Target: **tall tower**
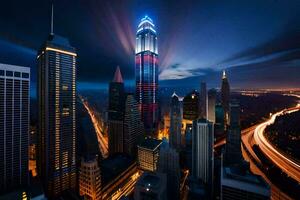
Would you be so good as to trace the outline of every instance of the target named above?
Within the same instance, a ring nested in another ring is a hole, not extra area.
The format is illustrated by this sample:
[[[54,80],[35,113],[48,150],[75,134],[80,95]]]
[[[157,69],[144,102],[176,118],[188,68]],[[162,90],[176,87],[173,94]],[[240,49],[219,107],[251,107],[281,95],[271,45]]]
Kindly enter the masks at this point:
[[[240,107],[238,102],[233,100],[230,104],[230,118],[228,132],[226,142],[225,160],[225,164],[240,164],[243,159],[241,151],[241,138],[240,117]]]
[[[212,184],[213,176],[213,172],[214,166],[213,168],[214,158],[213,150],[214,140],[214,128],[213,123],[210,122],[205,119],[199,119],[193,121],[192,142],[192,173],[195,178],[199,178],[200,179],[206,184]]]
[[[198,117],[202,118],[207,119],[207,105],[208,107],[207,102],[207,89],[206,84],[205,82],[201,82],[200,87],[200,116]]]
[[[109,154],[111,155],[118,152],[123,152],[123,126],[124,106],[124,102],[125,98],[124,93],[124,85],[121,73],[119,67],[117,67],[114,77],[113,81],[109,83],[109,98],[108,119],[108,140]]]
[[[225,70],[224,69],[222,78],[221,93],[221,103],[223,107],[224,111],[224,122],[225,128],[228,124],[229,118],[229,110],[230,94],[230,87],[226,74]]]
[[[180,101],[179,102],[179,97],[174,93],[172,96],[171,102],[170,117],[170,134],[169,139],[170,137],[170,143],[171,147],[178,149],[180,148],[181,144],[181,136],[182,118],[182,105]]]
[[[52,10],[51,33],[38,52],[37,60],[38,66],[38,144],[38,172],[43,184],[47,196],[51,198],[57,197],[65,190],[75,189],[76,183],[76,169],[75,160],[76,150],[75,146],[76,140],[76,59],[77,55],[74,47],[72,47],[67,39],[53,33],[53,8]]]
[[[215,107],[216,105],[216,90],[214,89],[210,89],[208,92],[208,110],[207,119],[212,122],[215,123],[216,121]]]
[[[28,154],[29,132],[30,86],[30,68],[4,64],[0,64],[0,161],[0,192],[2,192],[14,189],[20,186],[26,186],[28,183]]]
[[[157,37],[155,27],[151,18],[145,16],[138,25],[138,29],[136,35],[135,67],[136,87],[136,98],[141,112],[141,116],[147,133],[152,134],[156,131],[158,124],[158,58]]]
[[[142,121],[141,123],[141,118],[140,113],[138,109],[138,106],[133,94],[128,94],[126,100],[124,123],[124,152],[125,152],[133,157],[136,157],[137,153],[137,146],[139,142],[143,139],[144,133],[144,127]]]

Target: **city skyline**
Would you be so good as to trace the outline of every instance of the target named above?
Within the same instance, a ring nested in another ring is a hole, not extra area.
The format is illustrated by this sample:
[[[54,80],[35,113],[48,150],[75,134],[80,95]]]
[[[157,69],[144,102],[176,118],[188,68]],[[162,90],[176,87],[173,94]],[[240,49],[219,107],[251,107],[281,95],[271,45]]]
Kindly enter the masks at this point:
[[[127,85],[134,86],[134,57],[134,32],[140,18],[148,14],[158,26],[159,35],[160,69],[159,73],[161,86],[173,85],[196,86],[199,79],[206,81],[209,87],[216,87],[219,83],[219,74],[222,69],[227,68],[231,81],[236,88],[256,88],[297,87],[300,81],[297,75],[299,63],[299,38],[295,29],[300,23],[298,16],[299,6],[292,0],[288,5],[282,1],[264,1],[219,3],[209,2],[194,2],[190,6],[180,1],[170,7],[168,2],[162,3],[155,0],[152,5],[149,0],[140,4],[136,1],[130,1],[119,4],[108,2],[99,3],[92,1],[85,4],[78,0],[68,6],[66,2],[54,1],[54,12],[55,30],[63,36],[68,36],[71,42],[77,47],[80,58],[78,62],[78,85],[79,89],[100,88],[107,88],[109,79],[113,74],[115,68],[118,64],[124,72],[124,79]],[[49,31],[50,9],[51,0],[43,2],[32,1],[27,3],[13,1],[5,2],[0,29],[1,59],[6,63],[30,66],[33,73],[32,83],[36,83],[36,66],[34,62],[40,41],[44,40]],[[32,12],[24,12],[34,5],[40,8]],[[16,12],[21,16],[26,14],[25,18],[16,18],[12,16]],[[293,74],[288,78],[281,74],[285,73]],[[176,16],[171,14],[182,7]],[[18,31],[11,25],[18,24]],[[188,48],[192,44],[197,44],[192,48]],[[15,12],[7,13],[7,9]],[[201,12],[192,12],[198,9]],[[176,30],[178,25],[181,31]],[[68,17],[64,16],[68,12]],[[272,70],[272,74],[267,74]],[[62,12],[63,8],[66,12]]]
[[[0,145],[0,187],[0,199],[77,199],[106,200],[117,199],[140,200],[170,200],[218,199],[223,200],[298,199],[300,192],[300,88],[294,88],[298,86],[300,57],[300,45],[295,27],[300,21],[293,3],[284,3],[280,0],[272,0],[244,2],[232,1],[216,3],[212,1],[194,1],[188,2],[166,0],[122,1],[118,3],[110,1],[82,0],[67,1],[47,0],[41,3],[33,0],[24,5],[13,0],[5,4],[10,12],[6,12],[5,24],[0,21]],[[48,23],[47,36],[40,40]],[[35,9],[31,12],[26,11],[28,5]],[[1,35],[6,31],[10,34],[1,39]],[[22,9],[29,14],[23,17]],[[39,40],[39,46],[35,47],[36,40]],[[107,87],[98,87],[97,83],[102,85]],[[37,12],[41,17],[36,18]],[[14,26],[6,27],[10,23]]]

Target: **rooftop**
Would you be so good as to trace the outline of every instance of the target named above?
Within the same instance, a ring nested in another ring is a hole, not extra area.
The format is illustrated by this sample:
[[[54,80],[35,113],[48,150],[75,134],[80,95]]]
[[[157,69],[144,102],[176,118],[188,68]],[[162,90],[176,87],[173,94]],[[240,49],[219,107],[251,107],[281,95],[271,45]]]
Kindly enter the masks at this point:
[[[144,148],[152,150],[154,150],[160,146],[162,142],[162,140],[155,139],[155,138],[148,137],[146,138],[145,138],[143,142],[139,145],[137,146]]]

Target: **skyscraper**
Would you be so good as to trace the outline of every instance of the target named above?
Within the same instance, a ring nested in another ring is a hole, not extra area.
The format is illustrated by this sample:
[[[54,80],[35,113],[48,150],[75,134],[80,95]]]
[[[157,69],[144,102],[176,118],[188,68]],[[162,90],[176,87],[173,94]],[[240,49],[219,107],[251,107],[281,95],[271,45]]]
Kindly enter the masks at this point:
[[[136,67],[135,71],[136,83],[136,99],[139,105],[139,108],[141,112],[141,116],[146,130],[149,134],[153,134],[156,130],[158,125],[158,65],[158,54],[157,37],[155,27],[151,18],[145,16],[138,25],[138,29],[136,35],[135,65]]]
[[[148,137],[150,138],[145,138],[143,142],[142,143],[138,145],[138,162],[139,168],[145,171],[156,171],[157,169],[157,164],[159,156],[160,144],[161,146],[162,141],[154,138]]]
[[[198,119],[199,115],[199,94],[196,90],[193,91],[185,96],[183,100],[183,118],[187,120],[194,120]]]
[[[123,131],[124,109],[124,103],[125,99],[124,86],[122,77],[119,66],[118,68],[117,66],[114,77],[113,81],[109,83],[109,97],[108,118],[108,142],[109,154],[111,155],[118,152],[123,152]]]
[[[229,110],[230,94],[230,87],[226,74],[225,70],[224,69],[222,78],[221,93],[221,103],[224,110],[224,122],[225,128],[228,124],[229,116]]]
[[[213,123],[210,122],[204,119],[199,119],[194,121],[193,120],[192,142],[192,173],[195,178],[199,178],[200,179],[206,184],[212,184],[213,177],[214,161],[213,147],[214,143],[214,128]]]
[[[179,102],[179,97],[174,93],[172,96],[171,103],[170,116],[171,120],[170,125],[170,133],[169,138],[171,147],[178,149],[180,148],[181,144],[181,137],[182,119],[182,105],[180,101]]]
[[[38,52],[37,60],[38,64],[38,108],[39,112],[38,117],[38,173],[42,181],[47,196],[52,198],[58,196],[64,191],[74,189],[76,185],[76,168],[75,161],[76,149],[75,147],[76,139],[76,59],[77,55],[74,47],[72,47],[67,39],[53,33],[53,19],[51,25],[51,32],[48,38]],[[52,8],[52,20],[53,18],[53,6]]]
[[[79,194],[85,198],[83,199],[97,200],[101,199],[101,178],[100,169],[98,165],[98,162],[96,158],[92,158],[86,157],[81,159],[81,163],[79,175]]]
[[[207,119],[212,122],[215,123],[216,121],[216,113],[215,109],[216,103],[216,90],[214,89],[210,89],[208,92],[208,116],[207,114],[208,118]]]
[[[159,158],[158,165],[158,171],[167,175],[167,191],[168,199],[178,200],[180,197],[180,172],[179,159],[179,155],[177,151],[173,148],[168,146],[170,145],[165,141],[164,140],[160,148]]]
[[[137,151],[137,146],[139,142],[143,139],[144,133],[144,127],[142,122],[141,119],[140,113],[138,109],[138,106],[133,94],[128,94],[126,100],[124,124],[124,152],[133,157],[136,157]]]
[[[230,104],[230,118],[228,132],[226,141],[225,162],[226,165],[231,164],[239,164],[243,159],[241,151],[241,138],[240,117],[240,107],[238,102],[234,101],[233,100]]]
[[[4,64],[0,64],[0,161],[0,192],[7,191],[15,188],[19,186],[25,186],[28,182],[28,151],[29,137],[30,91],[30,68]]]
[[[200,116],[198,117],[202,118],[207,119],[207,105],[208,107],[207,101],[208,103],[207,98],[207,91],[206,84],[205,82],[201,82],[200,89]]]

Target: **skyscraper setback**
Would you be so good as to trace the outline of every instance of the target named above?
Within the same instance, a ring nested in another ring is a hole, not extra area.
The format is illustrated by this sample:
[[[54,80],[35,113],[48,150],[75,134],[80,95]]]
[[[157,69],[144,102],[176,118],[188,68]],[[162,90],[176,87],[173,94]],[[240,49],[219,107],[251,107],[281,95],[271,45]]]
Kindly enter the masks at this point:
[[[76,59],[77,55],[74,47],[72,47],[67,39],[53,33],[53,21],[50,35],[38,52],[37,60],[38,64],[38,107],[39,111],[38,118],[38,158],[37,162],[39,175],[42,181],[46,193],[48,197],[57,197],[65,190],[75,189],[76,183],[75,147],[76,137],[76,74]]]
[[[125,96],[124,89],[124,85],[121,73],[119,67],[117,67],[114,77],[113,81],[109,83],[109,98],[108,119],[108,140],[109,154],[113,154],[119,152],[123,152],[123,136],[124,106]]]
[[[152,134],[156,131],[158,124],[158,65],[158,54],[157,37],[155,27],[151,18],[145,16],[138,25],[138,29],[136,35],[135,63],[136,91],[136,97],[144,124],[147,133]]]
[[[29,112],[30,88],[30,68],[4,64],[0,64],[0,161],[0,192],[13,189],[22,186],[26,186],[28,182],[28,154],[29,132],[29,118],[30,110]]]

